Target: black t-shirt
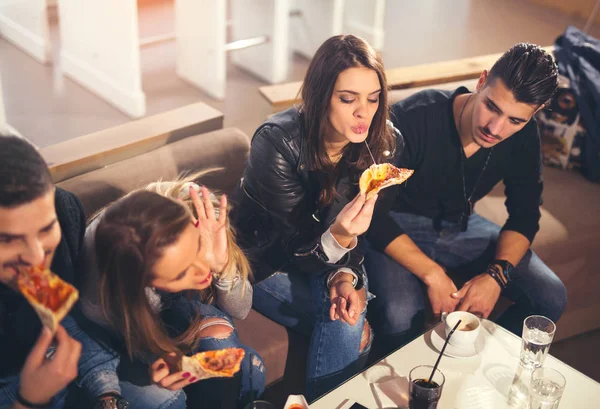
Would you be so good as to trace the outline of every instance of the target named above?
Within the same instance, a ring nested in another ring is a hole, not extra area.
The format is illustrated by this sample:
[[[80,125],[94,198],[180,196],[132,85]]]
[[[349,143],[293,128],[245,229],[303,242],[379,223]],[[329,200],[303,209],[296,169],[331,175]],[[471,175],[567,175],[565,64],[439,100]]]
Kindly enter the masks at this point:
[[[534,118],[524,128],[494,147],[485,170],[481,173],[490,150],[482,148],[469,158],[464,157],[454,119],[452,105],[456,95],[469,92],[466,88],[460,87],[456,91],[426,90],[415,94],[391,106],[391,118],[395,126],[403,133],[404,145],[395,161],[397,166],[414,169],[415,173],[406,183],[398,187],[393,187],[394,191],[387,199],[392,210],[426,216],[434,220],[459,221],[466,208],[464,189],[468,198],[473,191],[472,200],[473,204],[490,192],[497,183],[504,181],[509,217],[503,229],[517,231],[532,241],[539,228],[541,194],[542,190],[540,141]],[[386,230],[370,231],[370,237],[378,237],[376,247],[385,248],[397,235],[394,229]],[[464,164],[465,190],[462,182],[461,157]],[[472,192],[478,177],[480,181]]]
[[[41,329],[41,323],[35,312],[24,297],[19,293],[0,283],[0,378],[18,373],[37,338]],[[74,283],[82,261],[83,239],[85,232],[85,214],[80,201],[72,194],[57,187],[55,198],[56,213],[62,232],[62,237],[56,252],[50,269],[66,281]]]

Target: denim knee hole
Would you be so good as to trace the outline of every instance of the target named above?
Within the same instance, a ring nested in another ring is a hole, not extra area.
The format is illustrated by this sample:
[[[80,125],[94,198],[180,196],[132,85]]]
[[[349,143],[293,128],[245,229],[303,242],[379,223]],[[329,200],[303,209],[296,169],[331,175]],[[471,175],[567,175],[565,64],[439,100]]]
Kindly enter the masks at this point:
[[[234,330],[232,325],[228,321],[221,318],[209,318],[202,321],[202,325],[199,334],[201,339],[202,338],[227,339],[233,335]]]

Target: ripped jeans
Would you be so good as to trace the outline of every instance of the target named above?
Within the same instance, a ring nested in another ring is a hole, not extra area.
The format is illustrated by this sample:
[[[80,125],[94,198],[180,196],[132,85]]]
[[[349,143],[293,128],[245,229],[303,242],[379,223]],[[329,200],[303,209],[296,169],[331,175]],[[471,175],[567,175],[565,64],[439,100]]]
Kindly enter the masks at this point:
[[[161,318],[167,329],[174,336],[181,334],[195,317],[199,308],[203,321],[203,325],[200,330],[214,324],[227,327],[231,330],[229,335],[221,337],[201,337],[196,352],[222,349],[227,348],[243,348],[246,353],[241,365],[241,385],[237,401],[243,405],[261,396],[264,391],[266,379],[265,368],[261,357],[253,348],[243,345],[240,341],[232,319],[225,313],[215,306],[202,303],[198,300],[189,298],[179,293],[177,294],[162,294],[162,301],[165,308],[161,312]],[[203,407],[210,408],[220,407],[225,396],[218,396],[218,390],[225,390],[219,385],[228,379],[214,378],[202,381],[191,386],[189,393],[196,389],[197,394],[202,396],[201,401],[201,406],[193,406],[199,409]],[[209,403],[211,399],[215,403]]]
[[[361,313],[358,322],[353,326],[339,320],[331,321],[329,314],[331,303],[325,281],[325,274],[308,275],[297,273],[279,272],[254,285],[253,308],[279,324],[310,337],[307,361],[306,397],[309,401],[313,400],[332,389],[358,372],[364,367],[372,339],[372,330],[367,345],[361,350],[361,340],[366,320],[366,305]],[[367,275],[363,273],[365,291],[368,290]],[[367,292],[367,302],[373,297]]]
[[[240,342],[232,321],[229,316],[214,306],[205,304],[196,299],[190,299],[181,293],[170,294],[166,293],[160,295],[164,307],[160,314],[163,324],[171,337],[177,336],[186,330],[199,310],[204,322],[212,322],[232,332],[228,335],[215,337],[201,337],[196,352],[236,347],[245,349],[246,354],[242,363],[240,373],[233,378],[214,378],[203,380],[185,387],[183,390],[172,391],[153,384],[148,373],[149,365],[159,357],[149,356],[144,359],[129,360],[125,351],[121,351],[121,357],[115,359],[111,367],[87,380],[88,384],[101,384],[94,386],[99,387],[107,383],[118,375],[118,384],[121,394],[130,404],[129,409],[184,409],[192,404],[195,409],[235,407],[242,405],[259,396],[264,392],[265,382],[265,372],[262,360],[258,353]],[[101,355],[109,352],[105,351]]]

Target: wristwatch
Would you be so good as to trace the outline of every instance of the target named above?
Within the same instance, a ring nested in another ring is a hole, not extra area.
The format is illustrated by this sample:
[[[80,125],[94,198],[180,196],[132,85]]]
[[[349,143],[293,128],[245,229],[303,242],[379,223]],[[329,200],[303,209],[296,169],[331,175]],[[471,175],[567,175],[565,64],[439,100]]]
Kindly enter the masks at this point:
[[[503,276],[505,277],[507,284],[511,282],[512,280],[512,272],[514,268],[514,266],[510,262],[506,260],[496,259],[497,260],[493,260],[491,264],[495,264],[501,267]]]
[[[93,409],[129,409],[129,403],[126,399],[119,395],[115,393],[110,393],[106,394],[100,395]],[[108,396],[111,398],[103,399]]]
[[[488,266],[487,273],[497,282],[501,289],[505,289],[511,281],[511,274],[514,267],[511,263],[506,260],[495,259]]]

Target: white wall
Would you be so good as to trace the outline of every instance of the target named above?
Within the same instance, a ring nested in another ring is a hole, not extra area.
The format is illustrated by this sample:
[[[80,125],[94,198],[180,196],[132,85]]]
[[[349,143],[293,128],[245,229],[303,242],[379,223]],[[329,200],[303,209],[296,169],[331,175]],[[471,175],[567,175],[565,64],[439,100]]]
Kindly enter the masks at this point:
[[[6,115],[4,105],[2,86],[2,80],[0,76],[0,134],[11,134],[19,136],[21,135],[7,123]]]
[[[2,81],[0,77],[0,134],[6,132],[7,128],[6,116],[4,106],[3,94],[2,89]]]
[[[50,41],[47,14],[46,0],[0,0],[0,35],[29,54],[41,63],[48,63],[51,59],[51,45]]]
[[[292,9],[300,12],[300,15],[291,17],[290,22],[290,48],[308,58],[312,58],[317,49],[325,40],[334,35],[341,34],[343,30],[344,8],[345,0],[295,0],[292,4]]]
[[[344,32],[353,34],[361,37],[371,44],[374,48],[379,50],[383,48],[385,35],[384,28],[386,9],[386,0],[345,0],[344,13]]]
[[[58,5],[59,9],[61,41],[61,60],[63,73],[84,86],[127,114],[133,117],[143,116],[146,110],[145,97],[141,85],[141,78],[137,5],[136,0],[60,0]]]
[[[285,81],[288,73],[290,51],[289,46],[289,20],[290,0],[231,0],[231,11],[232,21],[231,32],[233,41],[267,35],[271,38],[269,43],[241,50],[231,51],[232,61],[243,69],[248,71],[271,84]]]
[[[226,78],[226,0],[175,0],[175,15],[177,62],[177,72],[179,76],[197,86],[215,98],[221,99],[225,98]]]

